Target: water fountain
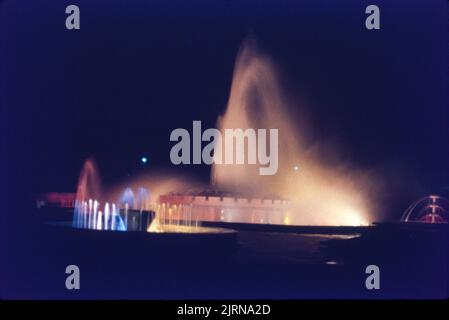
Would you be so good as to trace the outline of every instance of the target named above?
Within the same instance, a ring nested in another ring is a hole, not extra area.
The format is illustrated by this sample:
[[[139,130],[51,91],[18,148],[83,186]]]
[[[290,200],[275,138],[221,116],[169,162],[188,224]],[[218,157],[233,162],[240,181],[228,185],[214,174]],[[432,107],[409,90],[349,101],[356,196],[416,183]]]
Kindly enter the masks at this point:
[[[85,229],[121,231],[126,231],[126,225],[120,214],[120,210],[115,203],[105,203],[101,210],[99,201],[95,199],[101,196],[101,185],[97,167],[93,159],[87,159],[82,169],[79,178],[74,208],[73,221],[72,226],[76,228]],[[128,209],[124,210],[126,217]]]
[[[220,130],[240,128],[244,130],[248,128],[259,129],[279,129],[279,172],[271,176],[259,176],[257,165],[213,164],[212,181],[213,185],[220,189],[263,194],[273,194],[290,200],[291,208],[283,220],[288,224],[307,225],[365,225],[370,223],[372,218],[368,215],[373,206],[367,202],[367,192],[373,193],[373,178],[342,163],[335,154],[326,154],[321,150],[326,149],[322,141],[312,143],[307,140],[304,123],[298,124],[298,117],[292,113],[299,106],[289,104],[286,95],[282,92],[276,69],[270,59],[259,51],[254,40],[250,38],[245,41],[241,48],[236,61],[231,89],[226,112],[217,120],[217,126]],[[235,219],[240,220],[245,219],[237,215]]]
[[[99,202],[96,200],[90,199],[87,201],[76,201],[74,211],[73,227],[77,228],[86,229],[121,231],[126,231],[127,229],[123,219],[122,218],[117,207],[114,203],[111,206],[107,201],[104,205],[103,210],[99,209]]]
[[[417,200],[406,209],[400,220],[403,222],[408,222],[431,223],[431,224],[438,223],[449,223],[449,200],[443,197],[436,195],[430,195]]]
[[[375,194],[373,178],[342,163],[335,154],[330,155],[316,150],[327,148],[320,142],[311,143],[306,139],[304,122],[299,125],[292,111],[298,107],[289,104],[285,95],[282,91],[275,67],[270,59],[259,51],[254,39],[250,38],[243,43],[237,57],[226,111],[217,121],[217,127],[224,137],[226,129],[279,129],[279,169],[276,175],[264,176],[259,174],[259,165],[253,164],[219,164],[215,163],[212,168],[211,183],[217,190],[228,190],[248,196],[244,197],[233,196],[235,201],[252,202],[248,210],[237,210],[236,205],[223,204],[216,206],[210,197],[206,197],[207,203],[201,200],[199,207],[209,206],[211,210],[217,207],[219,212],[223,211],[227,222],[249,222],[300,225],[343,225],[356,226],[369,224],[373,218],[368,213],[374,208],[367,200],[367,194]],[[288,207],[278,204],[279,199],[289,199]],[[214,157],[222,157],[224,151],[217,150]],[[258,205],[257,198],[264,203],[262,208]],[[323,161],[327,158],[333,161]],[[266,211],[270,211],[267,218]]]
[[[97,168],[93,159],[88,159],[85,163],[80,175],[74,209],[72,224],[73,228],[82,229],[113,231],[145,231],[149,233],[187,233],[192,234],[219,233],[231,233],[232,231],[216,228],[201,227],[199,220],[192,213],[192,205],[169,205],[165,203],[149,203],[150,193],[148,189],[143,187],[135,188],[136,192],[130,187],[126,187],[115,202],[104,201],[102,204],[99,199],[110,198],[102,192]]]
[[[234,210],[236,205],[228,204],[217,207],[219,214],[214,216],[213,220],[234,222],[269,223],[297,225],[368,225],[372,218],[368,213],[372,206],[367,200],[366,193],[372,191],[372,178],[344,165],[333,155],[332,161],[324,161],[327,155],[317,151],[317,143],[307,142],[303,126],[298,126],[291,113],[295,106],[289,105],[280,85],[275,67],[268,57],[260,53],[253,39],[247,39],[243,44],[237,57],[227,108],[224,114],[217,119],[217,127],[224,135],[225,129],[279,129],[279,172],[271,176],[263,176],[259,174],[259,166],[250,164],[212,164],[211,184],[218,190],[232,190],[241,194],[254,195],[250,197],[233,197],[240,205],[247,201],[249,210]],[[89,160],[83,169],[78,187],[74,226],[78,227],[96,229],[101,225],[102,229],[112,228],[110,221],[114,221],[116,228],[121,228],[120,217],[126,230],[142,228],[141,218],[129,215],[136,210],[142,214],[143,210],[149,208],[156,213],[152,223],[147,229],[151,232],[162,232],[170,230],[188,230],[199,229],[198,207],[193,206],[190,201],[180,203],[155,199],[149,204],[148,188],[125,188],[119,198],[109,199],[110,206],[103,200],[102,210],[98,209],[100,204],[95,200],[99,193],[99,188],[93,162]],[[87,224],[81,223],[81,216],[87,216]],[[262,206],[250,199],[260,199]],[[209,204],[215,198],[206,196]],[[281,199],[289,199],[287,207]],[[275,195],[271,198],[256,195]],[[111,210],[111,206],[116,208],[115,213]],[[219,149],[215,157],[221,154]]]

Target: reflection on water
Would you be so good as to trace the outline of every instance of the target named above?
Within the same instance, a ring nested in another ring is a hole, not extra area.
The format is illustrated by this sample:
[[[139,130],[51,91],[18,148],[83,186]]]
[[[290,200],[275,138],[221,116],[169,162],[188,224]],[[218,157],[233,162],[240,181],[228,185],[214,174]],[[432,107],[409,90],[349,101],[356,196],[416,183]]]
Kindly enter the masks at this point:
[[[345,235],[339,234],[320,234],[316,233],[318,234],[303,234],[300,236],[311,237],[316,237],[328,239],[351,239],[358,238],[362,235],[360,234]]]

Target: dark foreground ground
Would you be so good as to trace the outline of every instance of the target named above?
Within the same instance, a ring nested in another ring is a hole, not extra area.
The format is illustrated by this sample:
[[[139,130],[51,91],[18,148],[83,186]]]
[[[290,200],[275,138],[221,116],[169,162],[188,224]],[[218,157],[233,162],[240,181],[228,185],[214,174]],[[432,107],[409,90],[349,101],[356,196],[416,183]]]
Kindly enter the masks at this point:
[[[3,263],[2,298],[73,299],[107,298],[120,299],[228,299],[369,298],[443,298],[448,296],[449,262],[449,238],[448,225],[414,225],[388,224],[362,228],[325,228],[252,226],[235,224],[230,226],[239,232],[223,238],[210,236],[193,237],[179,236],[152,236],[147,233],[82,231],[44,223],[38,215],[34,215],[22,230],[10,239]],[[65,286],[65,267],[72,264],[79,266],[81,275],[81,290],[67,290]],[[367,290],[365,286],[365,267],[374,264],[380,268],[380,290]]]

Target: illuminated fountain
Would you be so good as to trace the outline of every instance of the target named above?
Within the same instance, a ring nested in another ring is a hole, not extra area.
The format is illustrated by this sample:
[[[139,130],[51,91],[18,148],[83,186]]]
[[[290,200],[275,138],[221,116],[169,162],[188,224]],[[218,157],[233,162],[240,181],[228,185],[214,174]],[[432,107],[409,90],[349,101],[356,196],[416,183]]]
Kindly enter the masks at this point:
[[[166,182],[162,179],[140,178],[132,189],[120,189],[121,196],[115,211],[116,217],[122,217],[125,230],[129,229],[129,215],[132,210],[151,210],[157,213],[147,231],[160,232],[199,229],[199,221],[210,221],[297,225],[340,225],[355,226],[370,224],[374,218],[370,213],[374,209],[366,194],[376,194],[374,178],[343,163],[337,155],[328,151],[333,149],[321,142],[313,141],[306,136],[306,126],[303,120],[299,125],[293,112],[299,106],[290,104],[282,91],[275,68],[270,59],[259,52],[253,39],[248,39],[242,46],[237,57],[226,111],[217,121],[217,128],[225,135],[225,129],[278,129],[279,168],[277,174],[264,176],[259,174],[259,164],[213,164],[211,178],[211,183],[214,190],[232,190],[233,195],[190,194],[189,192],[174,194],[175,188],[154,192],[160,186],[154,185],[155,181],[163,186]],[[80,216],[89,215],[89,199],[95,199],[95,196],[87,196],[87,180],[94,172],[89,164],[85,169],[87,174],[85,178],[80,177],[75,214],[76,220],[75,225],[79,226]],[[94,225],[98,228],[100,218],[102,229],[106,226],[113,215],[111,208],[114,199],[118,198],[109,196],[109,220],[105,220],[106,203],[101,211],[92,210],[93,219],[98,223],[87,224],[88,227]],[[149,195],[143,190],[152,190],[152,200],[148,201]],[[219,157],[224,153],[218,149],[213,158]],[[133,190],[137,190],[136,200]],[[92,188],[97,188],[92,181]]]
[[[126,187],[119,195],[102,191],[97,168],[93,159],[88,159],[85,163],[81,172],[78,185],[72,224],[73,228],[84,229],[118,231],[144,231],[154,233],[228,233],[228,231],[218,228],[201,227],[199,219],[192,214],[192,206],[180,204],[154,203],[150,201],[150,193],[146,187]],[[99,199],[119,199],[114,202],[103,201],[103,205]]]
[[[373,178],[343,163],[335,153],[331,154],[323,151],[330,148],[322,142],[311,142],[305,134],[306,123],[298,124],[297,118],[292,112],[300,107],[287,102],[286,95],[282,92],[275,68],[270,59],[259,52],[254,40],[250,38],[242,45],[236,61],[231,89],[226,111],[217,121],[217,126],[222,133],[227,129],[279,129],[279,170],[275,175],[265,176],[259,174],[258,165],[248,164],[213,164],[211,183],[218,189],[235,191],[248,194],[277,195],[282,199],[290,199],[290,209],[275,223],[299,225],[367,225],[374,219],[368,213],[374,208],[367,200],[367,194],[375,194]],[[245,212],[236,212],[230,219],[237,222],[248,220]],[[214,156],[222,156],[219,152]]]
[[[323,153],[323,149],[333,149],[321,142],[312,142],[305,136],[306,126],[303,120],[300,125],[292,113],[298,107],[288,103],[277,76],[275,68],[269,58],[259,53],[253,40],[248,38],[243,44],[237,56],[227,108],[224,114],[217,119],[217,127],[224,137],[226,129],[279,129],[279,171],[273,176],[263,176],[259,174],[259,164],[213,164],[211,177],[212,193],[210,186],[201,192],[181,191],[175,186],[158,193],[157,199],[152,199],[155,204],[156,218],[149,230],[161,230],[161,224],[172,225],[172,221],[190,220],[247,223],[297,225],[357,226],[370,224],[374,218],[369,214],[374,208],[366,194],[376,194],[374,178],[365,173],[343,164],[337,154]],[[217,147],[214,159],[222,157],[224,152]],[[139,183],[145,183],[144,179],[138,179]]]
[[[134,200],[134,195],[131,190],[125,190],[121,201],[122,210],[114,203],[105,202],[103,207],[97,199],[101,198],[101,185],[97,167],[93,159],[87,159],[82,169],[79,177],[74,209],[73,222],[73,227],[83,229],[107,230],[116,231],[124,231],[128,230],[128,225],[129,205],[133,206]],[[120,216],[122,211],[124,217]]]
[[[215,233],[232,232],[232,231],[219,228],[214,228],[204,227],[200,225],[200,221],[192,216],[192,205],[171,205],[167,203],[157,204],[157,213],[154,220],[148,228],[148,232],[165,233]]]
[[[115,204],[110,205],[107,201],[105,204],[103,210],[99,209],[99,202],[96,200],[90,199],[87,201],[78,201],[75,203],[73,224],[74,228],[103,230],[121,231],[125,231],[127,230],[124,222]]]
[[[401,217],[401,221],[406,222],[433,223],[449,223],[449,200],[440,196],[436,195],[430,195],[419,199],[410,205]]]
[[[88,255],[99,254],[103,257],[116,261],[118,251],[106,248],[122,248],[127,245],[133,250],[126,250],[126,257],[139,263],[146,263],[156,257],[160,261],[171,261],[188,256],[188,259],[220,259],[234,253],[237,245],[237,232],[229,229],[206,227],[200,226],[199,221],[192,218],[191,207],[185,206],[168,207],[162,204],[153,203],[148,182],[154,183],[155,179],[140,180],[137,185],[131,183],[114,190],[102,189],[98,172],[94,161],[90,159],[85,162],[79,178],[71,225],[72,231],[66,233],[76,239],[75,245],[82,246],[82,252]],[[53,227],[57,226],[67,228],[70,224],[65,223],[55,223],[49,220],[48,224],[53,226],[52,230],[60,236],[60,229]],[[159,192],[157,186],[166,183],[169,179],[156,180],[156,193]],[[93,234],[96,241],[92,244]],[[150,253],[150,259],[145,258]]]
[[[101,196],[101,189],[100,180],[95,162],[91,159],[87,159],[82,169],[79,177],[74,209],[73,222],[73,227],[83,229],[109,230],[118,231],[126,231],[126,226],[120,214],[120,210],[115,203],[109,204],[107,201],[101,209],[100,204],[95,198]],[[126,217],[128,213],[127,205],[124,211]]]

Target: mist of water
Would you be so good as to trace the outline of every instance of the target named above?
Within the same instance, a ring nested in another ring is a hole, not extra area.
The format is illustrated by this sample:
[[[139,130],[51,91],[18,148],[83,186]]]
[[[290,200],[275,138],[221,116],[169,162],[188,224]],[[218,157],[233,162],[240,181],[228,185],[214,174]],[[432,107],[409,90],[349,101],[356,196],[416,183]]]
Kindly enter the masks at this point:
[[[217,188],[254,193],[278,195],[290,199],[292,208],[286,215],[284,223],[302,225],[354,225],[367,224],[373,221],[372,208],[369,194],[374,186],[373,179],[369,175],[342,162],[338,155],[321,152],[325,144],[317,140],[311,142],[306,139],[308,129],[303,125],[297,123],[298,115],[291,112],[298,106],[287,102],[286,96],[281,87],[276,69],[270,59],[259,52],[254,39],[248,39],[242,46],[237,56],[229,98],[225,113],[218,118],[217,126],[224,135],[225,129],[278,129],[279,170],[274,176],[261,176],[258,171],[259,165],[221,164],[213,164],[211,180]]]

